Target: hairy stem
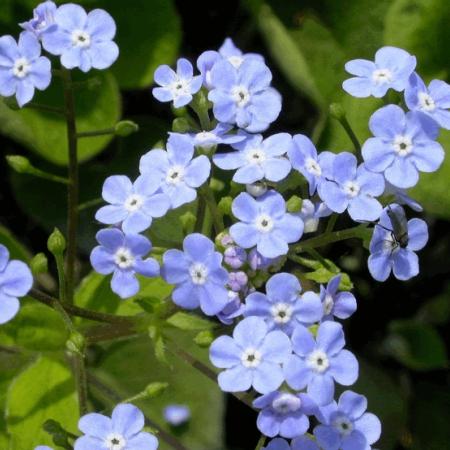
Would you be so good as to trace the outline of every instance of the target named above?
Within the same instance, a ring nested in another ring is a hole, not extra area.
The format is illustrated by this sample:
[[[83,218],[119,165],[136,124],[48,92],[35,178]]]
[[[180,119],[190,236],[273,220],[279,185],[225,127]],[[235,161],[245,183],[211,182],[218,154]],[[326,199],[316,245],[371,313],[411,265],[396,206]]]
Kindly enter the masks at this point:
[[[88,387],[86,369],[84,356],[79,354],[74,354],[74,369],[77,386],[78,399],[79,403],[79,409],[80,417],[84,415],[88,412]]]
[[[69,181],[68,190],[68,203],[67,226],[68,243],[66,257],[66,264],[67,302],[73,303],[75,276],[75,268],[77,245],[78,212],[79,180],[77,154],[77,136],[74,98],[72,85],[71,74],[69,70],[62,68],[62,77],[64,88],[65,114],[67,126],[67,133],[69,162],[68,177]]]
[[[87,131],[79,132],[75,135],[78,139],[82,138],[95,137],[107,135],[115,134],[116,129],[112,127],[107,129],[99,130]]]
[[[261,450],[263,447],[266,441],[266,436],[262,435],[261,435],[260,439],[259,439],[257,444],[255,448],[255,450]]]

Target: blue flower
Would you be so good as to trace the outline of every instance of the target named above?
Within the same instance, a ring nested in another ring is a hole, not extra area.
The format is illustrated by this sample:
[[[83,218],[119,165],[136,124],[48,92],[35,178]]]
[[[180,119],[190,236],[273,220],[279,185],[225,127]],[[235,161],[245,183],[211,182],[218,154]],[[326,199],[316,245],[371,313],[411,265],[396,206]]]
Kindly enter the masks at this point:
[[[181,57],[177,62],[177,70],[176,72],[167,65],[162,65],[157,68],[154,75],[154,80],[160,87],[154,88],[152,92],[154,97],[161,102],[166,102],[173,101],[174,107],[179,108],[188,104],[192,101],[192,96],[200,90],[203,78],[201,75],[193,76],[193,65],[187,60]]]
[[[293,168],[299,171],[307,180],[309,184],[309,194],[312,195],[316,192],[317,187],[326,177],[329,173],[331,169],[335,154],[326,151],[322,152],[318,155],[315,147],[309,138],[301,134],[293,135],[292,144],[288,153],[291,163]]]
[[[320,218],[326,217],[334,213],[322,202],[313,203],[310,199],[304,199],[302,202],[301,210],[296,214],[301,218],[304,223],[304,233],[312,233],[317,231]]]
[[[284,372],[286,380],[290,387],[297,390],[307,388],[307,392],[318,405],[326,405],[332,401],[334,394],[334,381],[346,386],[354,383],[358,376],[358,362],[352,353],[343,349],[345,341],[342,325],[336,322],[326,321],[319,325],[316,339],[308,329],[301,325],[297,326],[292,336],[292,341],[294,353],[284,365]]]
[[[21,107],[33,98],[35,89],[44,90],[49,86],[51,79],[51,64],[48,58],[41,56],[41,47],[37,38],[31,32],[23,31],[20,36],[17,44],[12,36],[4,36],[0,38],[0,95],[7,97],[15,94],[18,103]]]
[[[204,155],[193,158],[194,152],[194,148],[189,137],[178,134],[172,134],[169,138],[167,144],[167,151],[159,149],[154,149],[142,156],[140,163],[140,172],[146,176],[159,180],[159,184],[162,191],[170,197],[172,208],[176,208],[186,203],[192,202],[197,196],[196,189],[204,183],[210,175],[211,165],[208,158]]]
[[[373,221],[379,218],[382,210],[382,205],[374,198],[383,194],[385,185],[383,176],[369,171],[363,165],[357,166],[357,159],[353,154],[346,152],[342,152],[334,158],[332,169],[332,178],[328,178],[319,185],[318,191],[321,198],[325,203],[328,208],[338,213],[342,213],[347,209],[351,218],[356,221]]]
[[[247,260],[247,255],[246,251],[242,248],[238,246],[234,245],[230,245],[225,249],[224,254],[224,262],[233,269],[237,269],[243,266]]]
[[[20,306],[18,298],[27,295],[33,284],[33,278],[30,270],[26,264],[17,260],[9,260],[9,251],[4,245],[0,244],[0,324],[4,324],[13,318],[17,313]]]
[[[214,244],[210,239],[198,233],[194,233],[187,236],[183,242],[183,251],[172,249],[165,252],[163,259],[162,276],[168,283],[177,285],[171,295],[174,303],[186,309],[194,309],[200,307],[205,314],[214,315],[220,312],[229,301],[228,292],[225,286],[228,281],[228,273],[222,266],[222,255],[214,249]]]
[[[305,393],[296,394],[280,391],[275,391],[257,398],[253,402],[254,407],[261,410],[258,415],[257,422],[257,426],[260,432],[269,437],[274,437],[278,435],[291,439],[302,435],[309,429],[309,422],[308,415],[317,414],[317,404]]]
[[[215,128],[209,131],[203,131],[196,133],[191,133],[187,135],[192,139],[192,144],[196,147],[200,147],[205,149],[209,149],[219,144],[233,144],[244,140],[247,136],[240,134],[227,134],[233,127],[228,124],[218,123]]]
[[[74,450],[103,450],[107,449],[134,450],[156,450],[158,446],[158,441],[156,437],[149,433],[142,431],[145,425],[145,419],[143,413],[136,407],[130,404],[119,404],[114,408],[111,418],[99,413],[89,413],[80,418],[78,424],[78,428],[85,434],[76,440],[74,446]]]
[[[388,182],[386,182],[385,190],[384,195],[394,195],[395,199],[395,202],[401,205],[406,205],[412,209],[417,212],[422,212],[423,208],[416,200],[410,197],[407,193],[406,189],[402,189],[394,186]]]
[[[444,81],[438,80],[432,80],[427,89],[427,87],[417,73],[413,73],[409,79],[409,83],[405,90],[405,100],[406,104],[410,110],[420,111],[433,119],[443,128],[450,130],[450,111],[447,110],[450,108],[450,85]]]
[[[159,186],[159,180],[149,176],[141,175],[133,184],[127,176],[120,175],[109,177],[105,180],[102,193],[103,199],[111,204],[98,209],[95,218],[102,223],[111,225],[122,223],[122,229],[127,234],[134,234],[145,230],[151,226],[153,217],[162,217],[168,210],[170,206],[170,198],[165,194],[158,192]]]
[[[38,446],[33,450],[54,450],[51,447],[45,446]]]
[[[345,68],[347,72],[356,76],[343,82],[343,89],[351,95],[355,97],[383,97],[390,88],[400,92],[404,90],[408,83],[408,79],[413,72],[416,66],[416,58],[400,48],[390,47],[383,47],[376,52],[375,57],[375,62],[362,59],[358,59],[352,60],[346,63]]]
[[[356,311],[357,307],[356,299],[352,293],[344,291],[345,292],[338,292],[342,275],[338,274],[329,281],[325,288],[322,284],[320,287],[320,297],[323,307],[323,315],[322,320],[333,320],[333,316],[341,319],[346,319],[352,315]]]
[[[284,156],[290,148],[292,139],[288,133],[279,133],[263,139],[262,135],[257,135],[247,138],[242,142],[236,143],[232,146],[239,151],[222,153],[218,153],[213,156],[213,162],[220,168],[226,170],[237,170],[233,176],[233,181],[244,184],[249,184],[264,179],[275,182],[282,180],[288,175],[291,169],[291,165],[288,159]]]
[[[275,258],[288,253],[288,243],[292,243],[298,241],[302,235],[303,231],[303,223],[300,218],[286,212],[286,205],[282,196],[274,191],[270,191],[260,197],[255,199],[246,193],[239,194],[232,203],[232,212],[240,221],[230,227],[230,233],[234,241],[240,246],[244,248],[250,248],[256,246],[258,252],[263,256],[267,258]]]
[[[226,38],[218,52],[209,50],[202,53],[197,60],[197,66],[204,79],[204,86],[209,89],[213,88],[211,81],[211,70],[216,62],[226,60],[235,67],[239,68],[244,61],[250,59],[256,60],[264,63],[264,59],[260,54],[251,53],[243,54],[243,52],[235,46],[231,38]]]
[[[229,272],[228,285],[232,291],[236,292],[243,291],[247,290],[248,281],[248,277],[246,273],[242,271],[238,271],[234,272]]]
[[[434,140],[438,137],[439,127],[435,121],[421,112],[409,112],[405,114],[401,108],[395,105],[388,105],[376,111],[370,118],[369,125],[371,131],[375,137],[369,139],[363,144],[362,153],[366,167],[373,172],[383,173],[387,181],[398,188],[408,188],[413,186],[418,182],[419,172],[434,172],[439,168],[445,156],[442,146]]]
[[[105,275],[113,273],[111,284],[111,290],[122,298],[128,298],[138,293],[139,289],[139,282],[136,277],[136,273],[142,275],[149,277],[155,277],[159,275],[159,263],[153,258],[142,259],[151,251],[152,246],[150,241],[146,237],[136,234],[131,234],[125,235],[121,230],[114,228],[101,230],[97,233],[96,238],[100,245],[94,248],[90,257],[91,263],[94,269],[99,273]]]
[[[320,320],[322,316],[322,305],[318,295],[310,291],[300,295],[302,289],[301,285],[296,276],[288,273],[279,273],[274,275],[267,281],[266,288],[266,294],[258,292],[254,292],[248,295],[246,299],[246,305],[244,311],[244,316],[260,316],[265,320],[270,330],[275,329],[280,329],[290,336],[299,323],[309,326]]]
[[[50,30],[50,31],[56,27],[54,16],[57,9],[56,4],[52,1],[45,1],[37,6],[33,11],[33,18],[28,21],[18,24],[25,30],[34,33],[36,37],[40,37],[44,33]]]
[[[280,331],[270,331],[263,319],[256,317],[248,317],[235,326],[232,337],[228,336],[221,336],[212,343],[210,349],[210,360],[214,366],[225,369],[218,375],[218,382],[221,389],[226,392],[236,392],[245,391],[252,387],[259,393],[264,394],[274,391],[281,385],[284,380],[281,366],[288,358],[291,353],[291,344],[287,335]]]
[[[354,392],[350,391],[344,391],[340,397],[338,403],[333,402],[329,405],[320,408],[320,412],[317,416],[321,424],[315,427],[314,434],[319,445],[326,450],[336,450],[340,449],[347,450],[370,450],[372,444],[378,440],[381,434],[381,424],[378,418],[374,414],[365,412],[367,408],[367,401],[365,397]]]
[[[408,221],[406,219],[404,209],[400,206],[396,204],[391,204],[382,212],[379,222],[375,225],[373,235],[370,244],[370,255],[368,261],[369,270],[373,278],[379,281],[385,281],[393,270],[395,277],[400,280],[407,280],[415,276],[419,273],[419,267],[418,258],[415,252],[423,248],[426,244],[428,240],[428,231],[426,223],[422,219],[414,218]]]
[[[266,448],[265,446],[262,450],[320,450],[317,444],[311,439],[305,435],[306,436],[301,436],[296,438],[291,441],[291,445],[284,439],[280,438],[276,438],[270,441]]]
[[[179,426],[189,421],[191,416],[191,412],[189,407],[186,405],[172,404],[165,407],[163,413],[164,418],[166,422],[173,426]]]
[[[211,71],[211,82],[214,87],[208,94],[208,99],[213,102],[213,113],[217,120],[221,122],[233,124],[250,132],[259,132],[265,130],[278,116],[281,110],[281,96],[276,90],[270,87],[272,75],[267,66],[262,62],[251,59],[243,62],[241,66],[237,69],[227,60],[216,62]]]
[[[229,298],[228,302],[225,306],[216,316],[222,323],[226,325],[230,325],[233,323],[234,319],[242,315],[245,305],[241,301],[240,297],[238,293],[230,290],[228,292],[228,298]]]
[[[79,68],[84,72],[88,72],[91,68],[100,69],[105,69],[111,66],[116,60],[119,54],[118,46],[112,41],[116,32],[116,26],[112,16],[102,9],[95,9],[88,14],[81,6],[69,3],[59,7],[54,14],[54,19],[57,26],[50,29],[42,35],[42,44],[45,50],[52,54],[61,56],[61,64],[68,69]]]
[[[272,258],[268,258],[263,256],[258,252],[256,248],[249,251],[248,257],[248,261],[250,268],[254,271],[261,270],[265,270],[278,264],[282,258],[280,257]]]

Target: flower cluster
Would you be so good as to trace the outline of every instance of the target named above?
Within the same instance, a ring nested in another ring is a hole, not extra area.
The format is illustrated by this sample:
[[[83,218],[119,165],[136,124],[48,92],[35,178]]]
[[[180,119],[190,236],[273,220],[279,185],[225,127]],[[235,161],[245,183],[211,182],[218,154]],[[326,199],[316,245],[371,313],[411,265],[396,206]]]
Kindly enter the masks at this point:
[[[41,55],[43,49],[50,55],[60,56],[61,65],[68,69],[78,68],[84,72],[94,69],[105,69],[111,66],[119,56],[119,48],[113,41],[116,31],[115,21],[105,10],[96,9],[88,13],[79,5],[69,3],[57,7],[53,1],[46,1],[35,8],[33,18],[20,24],[23,30],[17,42],[11,35],[0,37],[0,95],[8,97],[14,94],[20,107],[31,101],[34,95],[35,89],[44,90],[50,85],[52,75],[50,58]]]
[[[124,298],[136,294],[140,286],[134,275],[157,276],[160,268],[154,258],[142,259],[151,251],[151,242],[141,234],[151,228],[154,219],[163,217],[168,211],[196,201],[208,208],[214,222],[214,235],[206,220],[184,239],[182,248],[169,249],[163,254],[160,274],[173,287],[172,301],[188,311],[200,308],[205,315],[217,317],[222,323],[233,327],[232,335],[221,335],[210,344],[210,361],[219,369],[218,384],[224,392],[241,392],[252,389],[260,395],[252,404],[259,411],[257,426],[264,435],[273,438],[266,450],[336,450],[341,449],[368,450],[381,434],[381,423],[368,409],[365,397],[347,389],[335,402],[335,385],[352,386],[358,378],[359,366],[355,355],[345,348],[344,328],[338,320],[347,319],[357,310],[356,298],[342,288],[342,275],[330,276],[327,284],[305,292],[297,276],[281,270],[289,257],[296,254],[296,245],[306,233],[316,233],[321,218],[347,212],[350,219],[373,231],[368,266],[374,279],[384,281],[392,271],[397,278],[405,281],[418,273],[417,251],[427,243],[427,225],[422,219],[407,220],[403,204],[418,212],[422,209],[405,191],[417,183],[419,172],[437,171],[443,159],[443,150],[436,140],[440,126],[449,126],[450,86],[435,80],[427,88],[415,72],[416,59],[401,49],[386,47],[378,51],[374,62],[360,60],[350,61],[345,68],[356,77],[344,82],[344,90],[357,97],[383,97],[390,88],[404,93],[409,113],[393,103],[374,112],[369,123],[373,136],[362,145],[362,164],[352,152],[320,152],[306,135],[282,133],[261,135],[277,117],[281,108],[281,98],[271,85],[272,74],[260,55],[242,53],[229,38],[218,51],[205,51],[197,60],[198,75],[189,61],[180,58],[175,71],[164,65],[155,71],[154,97],[163,102],[173,102],[174,108],[191,107],[199,121],[185,108],[180,111],[183,127],[174,122],[174,131],[169,134],[165,148],[152,149],[140,158],[140,176],[133,182],[124,176],[113,176],[104,181],[103,198],[109,204],[97,210],[96,220],[112,227],[97,234],[100,245],[91,254],[92,265],[102,274],[113,273],[112,290]],[[309,193],[295,207],[283,197],[282,183],[300,175]],[[231,179],[228,207],[217,205],[213,189],[215,178]],[[307,431],[312,432],[316,440],[309,439]]]

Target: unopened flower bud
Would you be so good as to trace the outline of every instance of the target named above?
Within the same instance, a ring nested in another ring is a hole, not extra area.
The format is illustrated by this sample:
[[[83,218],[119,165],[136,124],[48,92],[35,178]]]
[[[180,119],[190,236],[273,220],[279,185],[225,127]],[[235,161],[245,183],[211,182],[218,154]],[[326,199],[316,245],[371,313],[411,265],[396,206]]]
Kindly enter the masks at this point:
[[[28,158],[24,157],[20,155],[10,155],[6,156],[7,163],[8,163],[10,167],[18,173],[24,174],[29,172],[32,166]]]
[[[59,255],[63,253],[66,248],[66,241],[63,235],[59,230],[58,228],[55,228],[51,235],[49,237],[47,243],[48,250],[53,254],[55,255]]]
[[[157,397],[163,393],[169,386],[170,385],[166,382],[155,382],[148,384],[144,391],[146,396],[146,398],[153,398]]]
[[[256,183],[246,185],[246,190],[248,193],[254,197],[259,197],[266,193],[267,191],[267,186],[265,182],[254,182]]]
[[[210,330],[204,330],[200,332],[194,337],[194,342],[200,347],[205,348],[209,347],[212,342],[215,338],[214,333]]]
[[[79,333],[75,331],[71,333],[69,338],[66,343],[66,347],[71,353],[75,353],[80,355],[84,355],[85,348],[86,346],[86,342],[84,336],[80,333]]]
[[[30,262],[30,267],[33,274],[36,275],[43,273],[47,273],[48,271],[48,261],[47,256],[43,253],[39,253],[34,256]]]
[[[138,131],[139,129],[139,125],[134,122],[130,120],[125,120],[118,122],[115,126],[115,135],[122,137],[126,137]]]
[[[178,117],[173,120],[172,127],[172,131],[176,133],[186,133],[191,130],[191,127],[187,119],[183,117]]]
[[[299,197],[293,194],[287,202],[287,208],[288,212],[293,213],[299,212],[301,210],[302,206],[302,199]]]
[[[346,114],[344,109],[340,103],[332,103],[329,108],[330,114],[332,117],[340,121],[346,117]]]

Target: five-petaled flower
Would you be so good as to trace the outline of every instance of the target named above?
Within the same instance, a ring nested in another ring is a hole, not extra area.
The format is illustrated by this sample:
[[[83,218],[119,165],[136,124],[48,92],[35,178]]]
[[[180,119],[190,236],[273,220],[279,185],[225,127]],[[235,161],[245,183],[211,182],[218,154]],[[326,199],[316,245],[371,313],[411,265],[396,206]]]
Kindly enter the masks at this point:
[[[329,281],[326,287],[322,285],[320,287],[320,298],[322,302],[323,310],[323,315],[322,320],[333,320],[335,316],[340,319],[346,319],[352,315],[356,311],[357,307],[356,299],[352,293],[346,291],[338,292],[340,283],[342,278],[342,274],[338,274]]]
[[[252,387],[258,392],[264,394],[274,391],[283,383],[284,379],[281,365],[286,361],[291,353],[291,344],[287,335],[278,330],[270,331],[264,320],[258,317],[248,317],[240,322],[233,330],[233,337],[227,336],[221,336],[212,343],[210,349],[210,360],[217,367],[225,369],[218,375],[218,382],[221,389],[226,392],[236,392],[245,391]]]

